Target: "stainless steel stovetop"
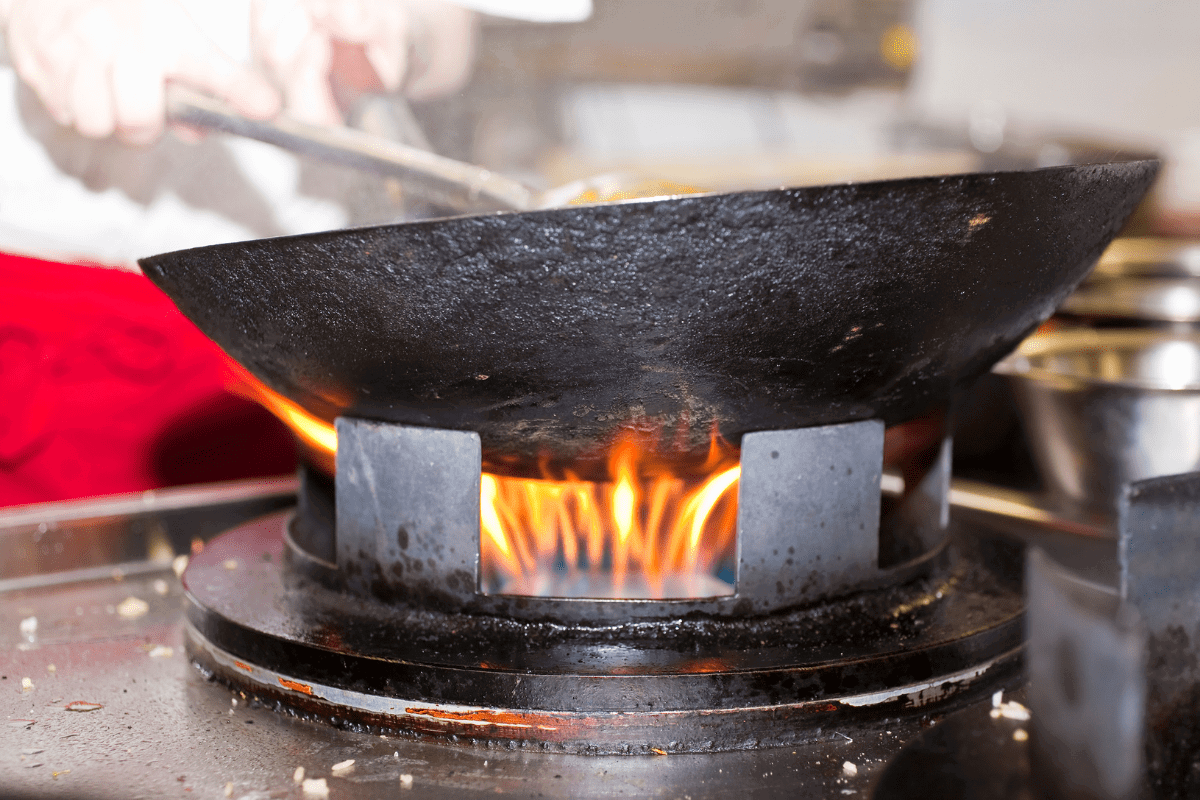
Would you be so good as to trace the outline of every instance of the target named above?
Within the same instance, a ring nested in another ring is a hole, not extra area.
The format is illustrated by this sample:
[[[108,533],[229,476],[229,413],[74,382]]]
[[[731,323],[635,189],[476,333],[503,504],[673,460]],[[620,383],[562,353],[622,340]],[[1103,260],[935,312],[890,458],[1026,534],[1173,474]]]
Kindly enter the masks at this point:
[[[180,557],[234,524],[293,504],[295,481],[277,479],[12,509],[0,516],[0,797],[206,797],[273,798],[433,796],[606,797],[868,797],[885,764],[937,720],[918,712],[863,728],[822,730],[820,740],[803,746],[721,753],[660,756],[580,756],[467,746],[374,735],[300,719],[255,703],[209,680],[189,663],[182,644],[184,595],[176,574]],[[1111,541],[1039,530],[1035,508],[1018,530],[1073,556],[1075,561],[1103,571],[1114,555]],[[978,515],[997,503],[1013,517],[1018,501],[958,486],[956,513]],[[976,713],[992,739],[1008,741],[1023,724],[1018,718]]]

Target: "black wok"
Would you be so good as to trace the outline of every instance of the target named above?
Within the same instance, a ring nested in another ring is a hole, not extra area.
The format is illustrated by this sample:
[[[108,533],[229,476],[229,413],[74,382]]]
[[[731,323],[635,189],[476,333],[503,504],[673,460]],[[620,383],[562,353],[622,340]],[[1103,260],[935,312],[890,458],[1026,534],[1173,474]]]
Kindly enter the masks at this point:
[[[1156,162],[1124,163],[675,198],[437,220],[205,247],[142,259],[142,268],[202,330],[264,382],[326,420],[345,414],[417,425],[479,431],[488,459],[573,458],[595,450],[623,422],[645,419],[674,429],[691,446],[704,446],[714,422],[734,442],[745,432],[876,418],[892,424],[921,414],[988,369],[1055,309],[1091,267],[1147,189],[1157,170]]]

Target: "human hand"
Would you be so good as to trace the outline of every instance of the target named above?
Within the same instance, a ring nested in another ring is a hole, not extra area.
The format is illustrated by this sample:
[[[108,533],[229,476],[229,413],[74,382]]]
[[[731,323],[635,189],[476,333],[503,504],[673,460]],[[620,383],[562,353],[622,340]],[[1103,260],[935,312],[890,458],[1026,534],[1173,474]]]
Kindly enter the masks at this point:
[[[269,118],[278,112],[282,101],[276,89],[257,72],[228,58],[201,30],[177,0],[8,0],[7,37],[11,57],[18,74],[33,88],[54,118],[62,125],[73,126],[86,137],[106,137],[114,132],[131,143],[148,143],[162,133],[164,122],[164,89],[168,79],[185,83],[224,99],[248,117]]]
[[[474,49],[474,14],[459,7],[431,0],[252,0],[252,47],[261,65],[281,86],[289,115],[314,124],[339,125],[343,122],[329,83],[335,41],[361,46],[384,89],[391,91],[402,89],[410,98],[421,99],[446,93],[460,86],[468,76]]]

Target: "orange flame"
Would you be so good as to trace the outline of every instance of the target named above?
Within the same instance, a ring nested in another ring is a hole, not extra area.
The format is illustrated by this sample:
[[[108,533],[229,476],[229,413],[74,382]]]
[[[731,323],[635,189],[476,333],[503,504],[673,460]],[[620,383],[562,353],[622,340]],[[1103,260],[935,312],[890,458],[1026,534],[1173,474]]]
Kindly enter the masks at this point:
[[[619,434],[608,458],[608,481],[583,481],[568,472],[561,478],[547,474],[541,479],[516,478],[483,473],[481,489],[481,552],[484,590],[490,593],[553,596],[631,598],[698,597],[733,593],[731,584],[718,578],[718,573],[732,565],[736,523],[736,487],[740,472],[736,450],[714,435],[705,462],[692,471],[655,453],[632,428]]]
[[[484,472],[481,477],[481,560],[484,591],[491,594],[623,598],[681,598],[733,594],[733,584],[717,576],[731,572],[735,546],[737,486],[740,475],[737,450],[714,433],[703,462],[663,456],[643,425],[632,425],[617,436],[607,458],[608,481],[584,481],[569,471],[557,476],[543,463],[540,478],[513,477]],[[317,466],[333,474],[337,440],[335,428],[264,385],[241,367],[230,363],[230,390],[260,402],[290,427]]]
[[[334,474],[337,437],[334,425],[313,415],[294,402],[273,391],[242,366],[227,356],[225,360],[225,387],[234,394],[259,403],[289,427],[306,453],[315,461],[315,465],[330,475]]]

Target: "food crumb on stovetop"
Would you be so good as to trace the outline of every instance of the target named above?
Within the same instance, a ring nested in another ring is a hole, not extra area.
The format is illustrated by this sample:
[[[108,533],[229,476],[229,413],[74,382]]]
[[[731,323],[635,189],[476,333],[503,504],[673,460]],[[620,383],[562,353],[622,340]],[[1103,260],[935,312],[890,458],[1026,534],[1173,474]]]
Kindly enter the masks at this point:
[[[1003,718],[1016,721],[1028,721],[1031,717],[1029,709],[1017,701],[1003,701],[1003,691],[996,691],[992,697],[992,708],[989,715],[993,719]]]
[[[317,779],[304,779],[301,784],[302,791],[305,797],[312,798],[316,800],[323,800],[329,796],[329,789],[325,778],[319,778]]]
[[[88,701],[76,700],[68,703],[63,709],[74,712],[89,712],[99,710],[104,707],[102,704]]]
[[[134,619],[145,615],[149,610],[149,604],[145,601],[139,598],[129,596],[119,604],[116,608],[118,615],[126,619]]]
[[[298,766],[295,770],[292,777],[295,784],[301,784],[304,778],[305,774],[305,768],[302,766]]]
[[[847,776],[856,776],[858,773],[858,768],[853,762],[845,761],[842,766],[843,773]]]
[[[227,782],[224,787],[224,797],[229,798],[233,796],[234,790],[234,786],[232,782]]]
[[[348,759],[332,766],[331,770],[334,775],[338,775],[347,773],[353,770],[355,763],[355,759]]]
[[[399,776],[399,782],[402,789],[411,789],[413,785],[413,775],[406,773]]]

